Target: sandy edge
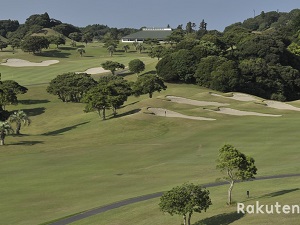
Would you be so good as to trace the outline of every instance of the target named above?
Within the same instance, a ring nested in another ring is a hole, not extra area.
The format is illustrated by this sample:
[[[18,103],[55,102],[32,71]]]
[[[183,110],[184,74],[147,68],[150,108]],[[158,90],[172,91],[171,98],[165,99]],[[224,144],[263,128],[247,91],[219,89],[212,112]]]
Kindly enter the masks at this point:
[[[59,63],[59,60],[46,60],[38,63],[34,62],[26,61],[28,60],[18,59],[7,59],[5,63],[1,63],[0,65],[12,67],[22,67],[41,66],[49,66],[53,64]]]
[[[186,98],[175,96],[170,96],[168,95],[165,97],[173,102],[179,103],[192,105],[199,106],[226,106],[230,104],[224,103],[214,102],[208,101],[204,101],[194,100]]]
[[[157,116],[169,117],[182,118],[197,120],[213,121],[217,119],[203,117],[189,116],[185,115],[169,110],[162,108],[155,108],[149,107],[148,110],[153,113]]]

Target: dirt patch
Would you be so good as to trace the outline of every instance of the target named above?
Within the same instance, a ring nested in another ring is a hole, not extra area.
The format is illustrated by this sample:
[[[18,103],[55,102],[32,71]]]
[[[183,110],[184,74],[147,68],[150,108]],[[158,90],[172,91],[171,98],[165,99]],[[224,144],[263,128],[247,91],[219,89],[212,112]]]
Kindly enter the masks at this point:
[[[93,75],[98,74],[110,72],[110,70],[106,70],[101,67],[97,67],[93,68],[90,68],[83,72],[76,72],[79,73],[85,73]]]

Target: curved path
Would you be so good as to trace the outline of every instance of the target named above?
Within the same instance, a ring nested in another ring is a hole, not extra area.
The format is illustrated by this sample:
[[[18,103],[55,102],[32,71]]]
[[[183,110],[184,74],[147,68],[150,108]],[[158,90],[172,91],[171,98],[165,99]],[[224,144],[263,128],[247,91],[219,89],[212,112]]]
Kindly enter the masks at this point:
[[[162,196],[163,192],[157,192],[159,193],[155,193],[137,197],[132,198],[121,201],[97,208],[86,211],[57,221],[52,223],[49,223],[49,225],[66,225],[86,218],[98,214],[111,210],[125,206],[135,203],[136,203],[148,200]],[[283,174],[281,175],[266,176],[258,177],[254,180],[264,180],[282,178],[296,177],[300,177],[300,174]],[[202,185],[204,187],[214,187],[224,185],[228,183],[224,181],[225,182],[220,182],[210,183]]]

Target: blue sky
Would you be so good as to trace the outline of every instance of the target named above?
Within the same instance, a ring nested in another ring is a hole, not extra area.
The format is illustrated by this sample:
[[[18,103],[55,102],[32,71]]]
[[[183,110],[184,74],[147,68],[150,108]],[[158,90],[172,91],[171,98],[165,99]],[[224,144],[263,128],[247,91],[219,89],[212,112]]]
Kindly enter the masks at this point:
[[[190,21],[199,25],[203,18],[207,22],[209,30],[215,29],[223,31],[225,27],[233,23],[242,21],[250,17],[254,17],[254,9],[257,16],[262,11],[268,12],[273,11],[288,12],[296,8],[300,8],[300,0],[127,0],[38,0],[0,0],[1,11],[0,12],[0,20],[7,19],[17,20],[22,24],[31,14],[41,14],[47,11],[51,18],[82,27],[90,24],[104,24],[110,27],[115,27],[119,28],[126,27],[139,28],[143,26],[152,27],[163,27],[169,24],[172,28],[176,28],[180,24],[186,25],[186,23]]]

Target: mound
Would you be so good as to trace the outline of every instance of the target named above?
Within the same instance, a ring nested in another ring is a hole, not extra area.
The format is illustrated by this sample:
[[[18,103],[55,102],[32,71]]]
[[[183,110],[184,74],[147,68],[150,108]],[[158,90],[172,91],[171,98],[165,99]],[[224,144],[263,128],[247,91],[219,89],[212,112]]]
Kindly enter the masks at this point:
[[[58,63],[60,62],[57,60],[49,60],[43,61],[39,63],[31,62],[26,60],[18,59],[6,59],[8,60],[4,63],[1,63],[0,65],[8,66],[13,67],[23,67],[40,66],[47,66]]]
[[[149,111],[153,113],[157,116],[171,117],[182,118],[197,120],[213,121],[216,119],[211,118],[201,117],[189,116],[185,115],[169,110],[161,108],[148,108]]]
[[[267,106],[272,108],[284,110],[289,110],[300,111],[300,108],[290,105],[286,103],[274,101],[264,100],[266,101],[262,101],[267,104]]]

